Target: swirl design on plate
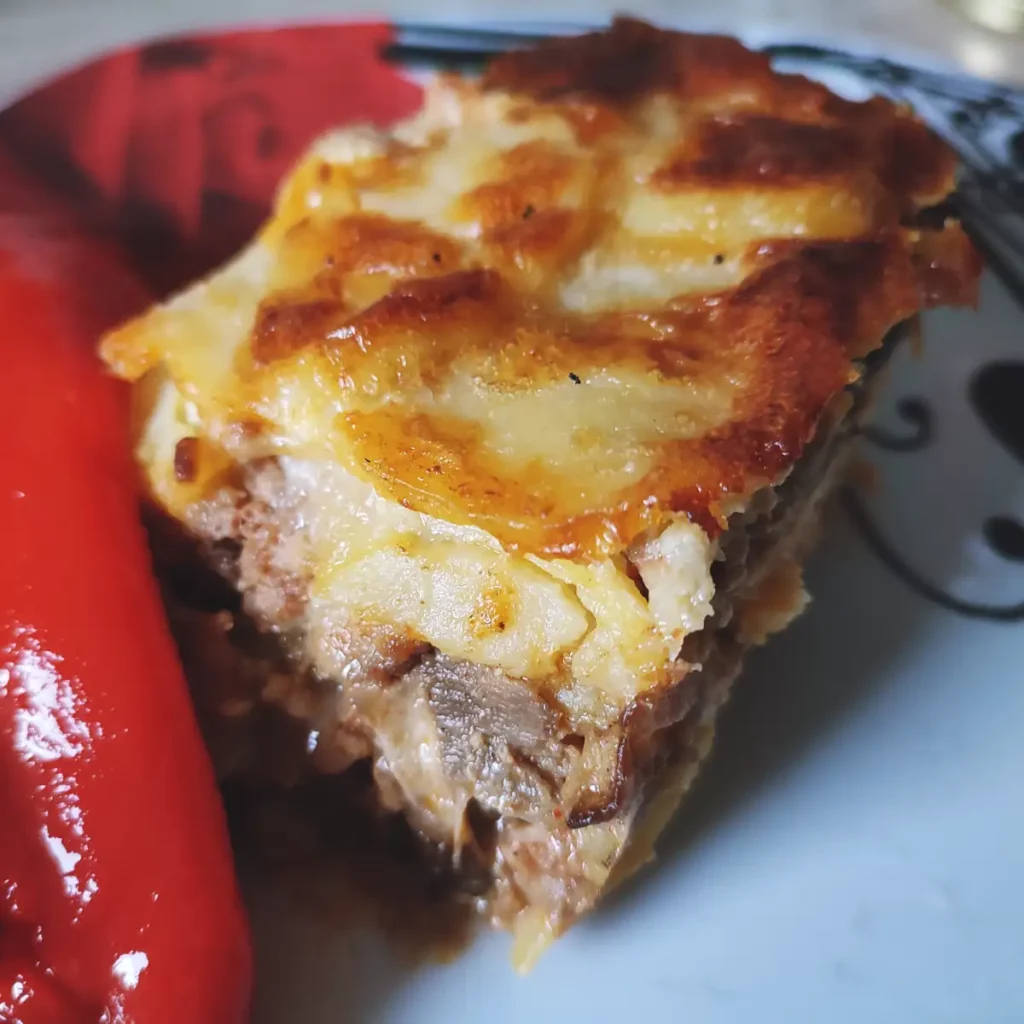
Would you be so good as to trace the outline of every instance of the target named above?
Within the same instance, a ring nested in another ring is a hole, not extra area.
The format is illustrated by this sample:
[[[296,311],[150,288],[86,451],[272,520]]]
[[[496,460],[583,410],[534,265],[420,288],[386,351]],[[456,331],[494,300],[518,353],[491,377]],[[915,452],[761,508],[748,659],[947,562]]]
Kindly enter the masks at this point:
[[[901,399],[897,406],[897,414],[914,429],[906,435],[897,435],[875,425],[864,426],[862,433],[876,447],[893,452],[907,452],[916,451],[928,446],[933,438],[933,419],[931,407],[921,398],[914,396]]]
[[[986,364],[973,375],[968,386],[969,401],[979,419],[996,441],[1024,467],[1024,362],[1004,360]],[[992,605],[962,600],[930,582],[903,558],[870,515],[854,488],[846,486],[841,493],[842,503],[851,520],[880,561],[921,597],[942,608],[967,617],[1003,622],[1024,620],[1024,601],[1011,605]],[[897,413],[914,428],[908,435],[899,435],[874,427],[865,427],[864,434],[869,442],[886,451],[904,453],[919,451],[933,443],[934,412],[924,399],[908,395],[898,402]],[[1024,524],[1007,514],[993,514],[982,523],[981,534],[989,549],[1006,561],[1024,564]]]

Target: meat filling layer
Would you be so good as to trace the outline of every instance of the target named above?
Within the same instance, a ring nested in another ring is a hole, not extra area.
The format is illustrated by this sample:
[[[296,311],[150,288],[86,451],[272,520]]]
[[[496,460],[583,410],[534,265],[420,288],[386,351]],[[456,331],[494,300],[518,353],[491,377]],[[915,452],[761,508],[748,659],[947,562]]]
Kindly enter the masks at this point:
[[[221,777],[290,786],[312,773],[339,773],[368,760],[381,808],[402,813],[425,842],[444,849],[478,891],[489,915],[519,935],[521,961],[592,905],[614,871],[621,874],[650,855],[650,841],[686,788],[710,743],[713,724],[748,647],[787,624],[806,604],[799,566],[816,536],[820,505],[845,462],[870,379],[837,399],[804,458],[781,485],[757,493],[721,536],[712,570],[714,598],[704,627],[689,633],[671,669],[671,684],[636,698],[615,720],[585,727],[557,700],[558,678],[539,684],[495,668],[450,657],[413,636],[368,621],[320,622],[311,614],[307,496],[293,481],[314,479],[317,469],[268,458],[246,466],[244,480],[193,506],[188,520],[206,563],[241,597],[240,607],[211,612],[174,599],[175,621]],[[635,566],[630,570],[644,595],[644,578]],[[630,553],[642,563],[642,544]]]

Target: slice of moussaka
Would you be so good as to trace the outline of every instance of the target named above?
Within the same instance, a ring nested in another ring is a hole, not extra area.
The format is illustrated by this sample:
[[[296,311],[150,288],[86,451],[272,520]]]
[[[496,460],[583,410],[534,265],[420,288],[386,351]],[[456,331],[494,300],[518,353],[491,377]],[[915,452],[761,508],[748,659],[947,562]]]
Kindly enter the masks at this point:
[[[371,772],[378,806],[397,813],[457,870],[472,864],[484,912],[514,932],[521,965],[591,907],[608,885],[649,857],[652,842],[694,777],[746,650],[788,624],[808,603],[800,575],[821,507],[855,435],[873,375],[898,327],[935,303],[972,303],[979,269],[960,227],[934,210],[953,190],[955,157],[910,111],[882,99],[850,103],[806,78],[772,72],[767,58],[728,38],[688,35],[620,19],[610,29],[498,57],[479,80],[440,76],[418,115],[386,132],[352,127],[323,136],[282,185],[266,227],[232,263],[105,338],[101,351],[116,374],[135,383],[137,456],[161,519],[181,528],[157,555],[172,593],[182,535],[231,599],[172,597],[184,654],[221,777],[293,783],[313,773]]]

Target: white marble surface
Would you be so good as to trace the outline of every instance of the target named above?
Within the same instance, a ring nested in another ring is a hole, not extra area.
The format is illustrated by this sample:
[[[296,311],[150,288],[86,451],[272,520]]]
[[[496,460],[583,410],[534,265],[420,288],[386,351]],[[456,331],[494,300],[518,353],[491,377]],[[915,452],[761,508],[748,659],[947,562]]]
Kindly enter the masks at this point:
[[[485,21],[515,17],[581,23],[605,20],[611,13],[627,10],[667,24],[732,32],[749,37],[825,41],[859,49],[883,51],[926,63],[938,63],[1024,85],[1024,37],[1000,36],[973,26],[938,0],[716,0],[611,0],[436,0],[428,5],[418,0],[173,0],[0,0],[0,103],[64,67],[133,40],[197,27],[310,19],[336,19],[364,15],[440,21]]]

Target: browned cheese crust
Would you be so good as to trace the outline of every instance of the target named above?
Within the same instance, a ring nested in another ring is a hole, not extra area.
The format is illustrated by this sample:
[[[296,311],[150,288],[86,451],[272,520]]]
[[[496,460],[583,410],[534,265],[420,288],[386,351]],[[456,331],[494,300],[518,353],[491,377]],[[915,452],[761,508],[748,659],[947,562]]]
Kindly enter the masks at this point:
[[[455,198],[446,216],[473,229],[459,238],[416,220],[362,210],[337,218],[309,216],[309,191],[339,176],[359,190],[429,187],[430,157],[448,141],[441,129],[417,147],[393,139],[383,151],[348,168],[311,157],[289,185],[269,232],[282,240],[277,285],[261,302],[247,348],[237,352],[233,386],[250,397],[275,387],[288,362],[348,393],[350,409],[334,423],[352,472],[370,481],[380,493],[445,521],[480,525],[510,549],[571,558],[619,551],[670,510],[685,512],[712,533],[722,525],[722,500],[777,478],[798,458],[829,399],[856,376],[851,363],[878,345],[888,328],[930,304],[972,302],[977,274],[975,258],[957,224],[925,233],[911,226],[918,213],[952,192],[955,157],[912,113],[883,99],[850,103],[803,77],[775,74],[766,58],[731,39],[660,31],[638,21],[618,20],[610,31],[550,42],[496,59],[478,89],[512,97],[502,116],[513,126],[555,116],[573,127],[571,145],[536,137],[500,152],[477,184]],[[499,389],[592,375],[609,366],[699,388],[732,380],[727,408],[698,437],[643,439],[649,466],[639,478],[580,496],[576,480],[534,462],[525,485],[522,462],[500,457],[475,423],[438,409],[373,401],[377,395],[436,385],[457,362]],[[647,267],[707,263],[736,284],[600,309],[599,296],[567,309],[565,287],[610,261]],[[105,347],[108,359],[134,377],[159,353],[141,351],[131,329]],[[473,103],[477,85],[455,85]],[[676,228],[653,224],[661,210]],[[650,145],[652,131],[666,134],[663,144]],[[249,429],[261,430],[261,417],[249,415]]]

